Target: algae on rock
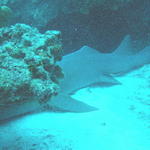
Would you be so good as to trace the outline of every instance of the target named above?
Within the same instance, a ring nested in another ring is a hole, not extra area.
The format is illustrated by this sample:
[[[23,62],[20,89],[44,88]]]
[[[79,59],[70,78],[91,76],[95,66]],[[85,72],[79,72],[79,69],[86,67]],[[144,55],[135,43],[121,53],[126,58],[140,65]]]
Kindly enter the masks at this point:
[[[48,101],[51,97],[56,95],[59,89],[59,80],[63,75],[60,68],[55,63],[60,60],[62,52],[60,32],[58,31],[48,31],[44,34],[39,33],[37,29],[24,24],[17,24],[13,26],[0,28],[0,106],[3,105],[16,103],[20,103],[33,100],[38,100],[39,102],[43,102]]]

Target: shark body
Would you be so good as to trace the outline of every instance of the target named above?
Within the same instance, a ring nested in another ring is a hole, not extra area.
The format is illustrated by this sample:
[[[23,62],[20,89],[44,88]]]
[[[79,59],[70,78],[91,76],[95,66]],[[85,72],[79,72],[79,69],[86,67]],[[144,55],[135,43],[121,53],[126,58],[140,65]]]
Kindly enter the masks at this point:
[[[65,75],[64,80],[60,84],[60,90],[59,94],[50,100],[47,104],[49,106],[47,110],[59,110],[73,112],[85,112],[97,110],[97,108],[88,105],[80,101],[74,99],[69,95],[73,92],[77,90],[92,84],[99,83],[99,84],[104,83],[117,84],[121,84],[113,77],[116,75],[125,73],[130,71],[145,64],[150,63],[150,45],[134,55],[132,52],[131,41],[130,36],[126,36],[123,40],[119,46],[114,52],[110,53],[101,53],[94,49],[87,46],[84,46],[79,50],[73,53],[67,55],[63,57],[62,61],[58,63],[62,69]],[[8,108],[3,108],[0,112],[0,120],[3,120],[9,118],[32,111],[41,109],[41,105],[37,102],[24,103],[26,104],[12,106]]]
[[[56,97],[50,101],[50,105],[58,107],[60,109],[68,111],[79,112],[84,112],[93,110],[97,109],[91,106],[87,107],[86,106],[88,105],[83,104],[82,106],[79,101],[75,100],[70,97],[70,93],[74,92],[75,91],[84,87],[86,87],[92,84],[99,83],[100,86],[102,82],[103,83],[116,84],[121,84],[113,77],[116,76],[121,75],[139,67],[140,67],[145,64],[150,63],[150,46],[147,47],[137,53],[134,53],[131,44],[131,40],[129,35],[127,35],[123,40],[116,50],[112,53],[101,53],[98,51],[94,49],[87,46],[84,46],[79,50],[73,53],[67,55],[63,57],[63,59],[59,64],[63,70],[65,75],[65,79],[61,82],[60,87],[61,91],[60,92],[60,96],[58,95],[59,98]]]

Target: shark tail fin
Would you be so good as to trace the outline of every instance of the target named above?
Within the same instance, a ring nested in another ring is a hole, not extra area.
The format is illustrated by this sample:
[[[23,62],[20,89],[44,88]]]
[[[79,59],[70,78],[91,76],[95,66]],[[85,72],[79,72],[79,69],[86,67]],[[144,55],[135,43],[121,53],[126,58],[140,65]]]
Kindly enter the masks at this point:
[[[131,36],[130,35],[126,35],[118,47],[114,52],[114,54],[121,55],[129,55],[133,54],[132,44],[131,40]]]

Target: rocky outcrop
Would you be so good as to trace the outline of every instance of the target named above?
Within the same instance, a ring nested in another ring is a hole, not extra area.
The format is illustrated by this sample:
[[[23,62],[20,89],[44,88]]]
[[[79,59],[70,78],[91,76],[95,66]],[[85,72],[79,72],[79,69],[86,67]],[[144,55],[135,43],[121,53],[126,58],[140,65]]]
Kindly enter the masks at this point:
[[[55,63],[61,59],[61,48],[60,31],[48,31],[44,34],[40,34],[37,29],[24,24],[16,24],[16,25],[9,27],[0,28],[0,107],[9,104],[20,103],[33,100],[36,100],[40,102],[45,102],[49,100],[53,96],[57,94],[59,87],[59,78],[63,77],[61,70]]]

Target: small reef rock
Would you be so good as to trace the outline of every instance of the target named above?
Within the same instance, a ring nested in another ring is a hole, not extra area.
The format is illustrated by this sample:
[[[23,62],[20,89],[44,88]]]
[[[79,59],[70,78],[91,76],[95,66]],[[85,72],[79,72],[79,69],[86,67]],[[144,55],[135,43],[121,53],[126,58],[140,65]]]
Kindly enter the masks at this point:
[[[0,27],[2,27],[6,26],[9,22],[12,15],[12,10],[8,7],[4,5],[5,6],[0,6]]]
[[[52,96],[57,95],[59,88],[59,80],[63,75],[60,67],[56,65],[57,61],[61,60],[61,53],[62,49],[61,40],[61,33],[58,31],[48,31],[43,34],[39,33],[37,29],[24,24],[17,24],[12,26],[0,28],[0,107],[4,107],[8,105],[21,103],[35,100],[43,103],[49,100]]]

